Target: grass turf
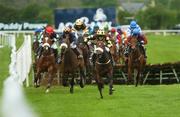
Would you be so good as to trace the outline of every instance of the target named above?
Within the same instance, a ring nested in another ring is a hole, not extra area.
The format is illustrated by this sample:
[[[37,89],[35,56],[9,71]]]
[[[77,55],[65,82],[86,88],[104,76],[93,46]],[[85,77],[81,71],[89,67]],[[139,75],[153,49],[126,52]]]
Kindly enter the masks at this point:
[[[65,87],[52,87],[51,91],[48,95],[44,93],[44,87],[37,89],[33,87],[25,88],[26,97],[27,97],[34,110],[38,113],[40,117],[60,117],[58,116],[67,117],[90,117],[94,116],[97,117],[101,116],[108,117],[120,116],[125,117],[175,117],[180,116],[180,112],[177,110],[180,105],[180,100],[179,96],[180,94],[179,89],[179,85],[172,85],[144,86],[135,88],[134,86],[126,86],[115,86],[116,92],[111,96],[108,95],[108,87],[106,86],[103,92],[104,96],[103,100],[100,99],[99,93],[96,86],[88,86],[82,89],[76,86],[74,95],[69,93],[69,88]],[[148,63],[159,63],[168,62],[179,61],[180,55],[180,36],[159,36],[147,35],[149,42],[147,46]],[[2,85],[3,81],[8,75],[8,65],[10,62],[10,48],[6,47],[0,49],[0,61],[2,61],[0,68],[0,95],[2,91]],[[17,48],[19,48],[23,41],[21,36],[21,38],[17,39]]]
[[[78,86],[75,87],[74,95],[69,93],[69,87],[52,87],[52,88],[49,94],[45,94],[45,88],[43,87],[36,89],[32,87],[30,88],[26,88],[25,90],[28,100],[32,106],[35,112],[39,114],[39,117],[176,117],[180,116],[179,105],[180,107],[180,96],[179,85],[166,85],[148,86],[150,85],[136,87],[132,86],[118,85],[115,86],[115,91],[113,95],[108,95],[108,88],[106,85],[103,94],[105,99],[100,99],[100,96],[96,86],[86,86],[83,90]]]
[[[180,61],[180,35],[167,36],[157,35],[156,36],[152,35],[148,35],[147,37],[148,39],[148,43],[146,47],[147,49],[147,53],[148,59],[147,57],[147,62],[153,64],[160,63],[173,62]]]

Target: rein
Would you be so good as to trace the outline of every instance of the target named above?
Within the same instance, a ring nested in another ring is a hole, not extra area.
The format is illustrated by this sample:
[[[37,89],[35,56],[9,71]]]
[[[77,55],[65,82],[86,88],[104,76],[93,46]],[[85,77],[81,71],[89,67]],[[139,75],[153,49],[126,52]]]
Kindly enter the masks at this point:
[[[101,63],[97,61],[95,62],[100,65],[105,65],[110,63],[110,59],[105,63]]]

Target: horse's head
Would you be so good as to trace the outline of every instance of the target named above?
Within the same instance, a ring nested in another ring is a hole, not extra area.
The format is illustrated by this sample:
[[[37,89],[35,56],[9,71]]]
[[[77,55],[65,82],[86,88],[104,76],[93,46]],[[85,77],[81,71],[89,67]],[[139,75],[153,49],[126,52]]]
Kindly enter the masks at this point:
[[[138,42],[137,36],[132,36],[131,40],[130,41],[131,45],[130,46],[132,50],[138,49],[137,48],[139,43]]]
[[[64,53],[66,52],[69,47],[70,49],[70,42],[69,37],[70,39],[70,33],[65,33],[63,38],[62,39],[62,43],[60,45],[61,52]]]
[[[130,41],[131,45],[130,43],[130,54],[135,58],[139,57],[141,54],[139,43],[138,38],[137,36],[132,36],[131,40]]]
[[[53,42],[49,35],[45,35],[44,33],[42,41],[43,53],[46,53],[50,51],[50,48],[53,43]]]
[[[96,43],[97,48],[95,50],[97,55],[101,55],[104,51],[105,46],[103,41],[97,41],[97,45]]]
[[[96,62],[99,64],[108,64],[110,61],[110,59],[107,51],[105,50],[108,48],[105,48],[105,45],[103,41],[98,41],[96,46],[98,47],[95,49],[97,57],[97,58]]]

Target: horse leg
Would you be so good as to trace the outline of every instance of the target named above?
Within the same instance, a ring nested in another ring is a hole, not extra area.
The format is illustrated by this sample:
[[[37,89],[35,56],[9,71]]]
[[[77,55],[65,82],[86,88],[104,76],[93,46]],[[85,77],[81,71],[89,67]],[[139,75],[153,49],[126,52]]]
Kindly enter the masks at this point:
[[[132,71],[130,67],[128,67],[128,79],[127,84],[131,84],[132,80]]]
[[[140,79],[140,71],[138,69],[136,78],[136,82],[135,86],[137,87]]]
[[[51,84],[53,80],[53,75],[50,73],[48,73],[48,84],[46,88],[46,93],[48,93],[51,86]]]
[[[51,66],[48,70],[48,84],[46,88],[46,93],[48,93],[51,86],[52,80],[53,82],[53,77],[55,76],[53,67]]]
[[[85,84],[86,80],[85,82],[86,79],[85,76],[85,72],[83,68],[80,68],[80,87],[83,88]]]
[[[112,77],[113,75],[112,70],[109,74],[108,72],[109,85],[109,95],[112,95],[113,93],[113,81]]]
[[[34,83],[35,88],[36,88],[40,87],[40,84],[41,74],[42,73],[38,72],[35,74]]]
[[[72,78],[70,82],[70,93],[72,94],[73,93],[74,81],[74,72],[72,75]]]
[[[96,76],[96,82],[98,86],[99,94],[100,92],[101,99],[103,99],[102,90],[103,86],[103,82],[101,80],[99,76]]]

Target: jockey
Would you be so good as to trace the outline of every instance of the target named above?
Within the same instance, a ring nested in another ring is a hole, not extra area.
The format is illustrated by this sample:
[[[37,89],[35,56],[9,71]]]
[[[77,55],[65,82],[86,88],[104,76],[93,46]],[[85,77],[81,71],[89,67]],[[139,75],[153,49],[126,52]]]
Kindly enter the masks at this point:
[[[33,40],[34,38],[33,42],[38,41],[39,41],[42,34],[43,30],[42,28],[36,28],[34,31],[34,35]]]
[[[114,29],[113,27],[110,31],[108,37],[109,35],[110,40],[114,43],[116,42],[116,37],[117,35],[115,27]]]
[[[128,44],[129,44],[131,39],[132,39],[133,36],[137,37],[137,39],[140,45],[140,49],[141,49],[145,58],[147,58],[144,46],[145,45],[147,44],[147,38],[145,37],[146,36],[141,33],[140,32],[139,28],[135,28],[133,31],[132,35],[127,38],[127,40],[125,40],[125,44],[126,46],[124,54],[125,54],[126,59],[126,61],[129,53],[129,48]]]
[[[130,25],[127,30],[127,37],[133,34],[133,30],[136,28],[138,28],[140,33],[142,33],[140,26],[136,23],[137,22],[133,20],[133,21],[130,22]]]
[[[104,50],[107,51],[111,60],[112,65],[114,65],[114,62],[111,55],[109,48],[112,47],[112,44],[110,40],[109,41],[109,37],[107,37],[104,30],[100,29],[99,29],[95,35],[93,37],[89,38],[89,42],[91,40],[99,41],[103,41],[105,43],[105,47]],[[96,53],[95,50],[94,52],[92,56],[92,60],[94,66],[95,65]],[[94,50],[97,49],[96,48],[96,47],[95,45]],[[96,42],[94,43],[96,44]]]
[[[73,30],[74,31],[76,32],[75,35],[78,40],[79,35],[80,36],[83,36],[84,33],[88,31],[88,29],[84,22],[80,19],[77,19],[75,22],[75,24]]]
[[[116,36],[117,41],[116,42],[120,45],[124,44],[124,42],[126,39],[127,38],[126,33],[125,31],[121,31],[123,30],[119,27],[117,27],[117,38]]]
[[[43,33],[40,38],[39,43],[40,41],[40,46],[38,50],[39,50],[38,53],[38,57],[37,55],[38,59],[41,55],[42,49],[42,44],[43,34],[47,34],[51,37],[49,38],[52,39],[53,43],[51,46],[51,47],[53,50],[55,58],[57,59],[57,56],[58,52],[56,42],[59,37],[55,32],[53,27],[49,25],[48,24],[45,28]]]
[[[93,28],[92,35],[96,34],[99,29],[99,27],[96,23]]]
[[[66,38],[66,35],[69,35],[70,47],[77,56],[78,60],[79,58],[83,58],[82,54],[79,52],[79,48],[78,50],[77,47],[75,40],[76,42],[76,38],[74,34],[70,28],[69,27],[65,27],[61,38]],[[58,57],[58,63],[61,63],[62,61],[63,53],[60,53],[60,57]],[[64,43],[62,42],[61,42],[59,43]]]

